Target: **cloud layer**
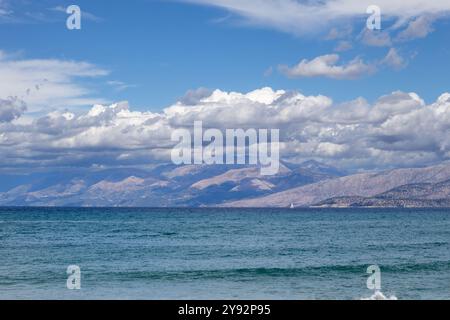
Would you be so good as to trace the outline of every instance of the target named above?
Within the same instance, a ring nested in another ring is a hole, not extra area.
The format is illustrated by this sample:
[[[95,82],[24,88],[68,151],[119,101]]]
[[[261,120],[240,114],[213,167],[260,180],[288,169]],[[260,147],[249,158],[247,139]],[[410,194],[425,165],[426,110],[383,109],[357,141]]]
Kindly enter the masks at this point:
[[[450,144],[448,140],[450,129],[450,93],[443,94],[434,103],[427,105],[417,94],[397,92],[381,97],[372,105],[362,98],[336,105],[331,98],[324,96],[305,96],[297,92],[275,91],[268,87],[248,93],[226,92],[218,90],[211,93],[205,90],[189,93],[188,97],[158,113],[131,111],[127,103],[120,103],[109,106],[95,105],[89,112],[78,114],[58,110],[28,123],[15,119],[23,111],[9,106],[6,113],[1,112],[0,135],[1,168],[13,167],[104,166],[137,166],[170,161],[170,152],[175,143],[170,141],[172,131],[181,127],[191,128],[195,121],[202,120],[205,127],[224,129],[231,128],[279,128],[281,136],[281,155],[283,160],[298,161],[314,159],[353,170],[425,165],[450,159]]]

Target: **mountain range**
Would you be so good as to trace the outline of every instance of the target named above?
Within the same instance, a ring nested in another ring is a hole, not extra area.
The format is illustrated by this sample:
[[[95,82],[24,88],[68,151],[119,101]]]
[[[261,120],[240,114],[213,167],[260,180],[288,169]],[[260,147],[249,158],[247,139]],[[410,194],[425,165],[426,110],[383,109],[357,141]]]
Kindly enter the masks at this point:
[[[44,172],[29,174],[0,174],[0,206],[65,206],[88,207],[287,207],[397,207],[450,207],[450,164],[446,163],[430,167],[420,168],[410,168],[348,175],[345,171],[314,161],[308,161],[300,164],[282,163],[278,174],[273,176],[261,176],[258,166],[218,166],[198,165],[176,166],[172,164],[159,165],[147,170],[126,168],[110,169],[75,169],[49,173]]]
[[[220,205],[229,201],[235,201],[263,196],[305,185],[342,176],[344,173],[332,167],[326,166],[314,161],[309,161],[299,165],[283,163],[278,174],[273,176],[261,176],[259,166],[239,166],[227,165],[219,166],[197,165],[176,166],[171,164],[166,164],[147,170],[121,168],[104,170],[99,169],[63,171],[50,173],[40,173],[17,175],[0,175],[0,206],[48,206],[115,207],[119,206],[130,207],[134,206],[143,207],[192,207]]]
[[[297,207],[317,206],[328,207],[419,207],[433,206],[450,207],[449,202],[450,197],[448,181],[450,180],[450,163],[430,167],[398,169],[374,173],[363,173],[326,180],[261,197],[254,199],[247,199],[225,204],[231,207],[287,207],[291,204]]]

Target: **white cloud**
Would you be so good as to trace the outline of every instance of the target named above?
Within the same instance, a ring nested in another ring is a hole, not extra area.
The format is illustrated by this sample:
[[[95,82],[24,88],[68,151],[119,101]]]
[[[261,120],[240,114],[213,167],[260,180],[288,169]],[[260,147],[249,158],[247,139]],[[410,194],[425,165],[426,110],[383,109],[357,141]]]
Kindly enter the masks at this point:
[[[396,70],[399,70],[407,66],[407,61],[398,53],[397,49],[393,48],[391,48],[386,56],[382,61],[381,63],[390,67]]]
[[[352,49],[353,45],[348,41],[340,41],[337,46],[336,46],[334,50],[338,52],[342,52],[347,51],[351,49]]]
[[[359,38],[360,38],[361,42],[366,45],[376,47],[384,47],[391,46],[392,42],[391,37],[388,31],[368,30],[370,29],[365,28],[362,32]]]
[[[335,40],[344,39],[350,37],[353,31],[353,29],[351,26],[347,26],[347,27],[340,29],[334,27],[330,30],[328,34],[325,38],[325,40]]]
[[[126,82],[115,80],[110,80],[112,81],[107,81],[107,84],[111,86],[117,91],[123,91],[130,88],[136,87],[136,85],[130,84],[124,83]]]
[[[0,122],[9,122],[18,118],[27,110],[26,105],[24,102],[14,98],[9,98],[5,100],[0,99]]]
[[[366,63],[360,58],[356,58],[346,63],[339,65],[340,56],[337,54],[330,54],[317,57],[311,60],[304,59],[299,63],[291,67],[284,65],[279,66],[279,71],[283,74],[290,78],[311,77],[325,77],[335,79],[356,79],[366,75],[374,74],[379,66],[387,66],[396,70],[399,70],[407,66],[408,62],[395,48],[391,48],[383,59],[370,63]],[[336,49],[346,50],[348,45],[343,43],[342,48],[336,48]],[[347,44],[351,47],[351,44]]]
[[[298,64],[292,67],[284,66],[280,66],[280,71],[288,77],[326,77],[336,79],[354,79],[374,72],[375,68],[373,65],[367,64],[360,58],[356,58],[346,64],[340,65],[337,64],[340,58],[339,54],[330,54],[326,55],[320,56],[310,60],[304,59]]]
[[[372,0],[326,0],[322,1],[318,0],[307,1],[293,0],[183,0],[187,2],[220,7],[229,11],[241,17],[250,24],[266,26],[274,28],[299,35],[307,35],[311,33],[326,29],[331,25],[336,26],[341,22],[360,17],[365,16],[367,7],[374,4]],[[396,19],[399,21],[405,21],[420,16],[430,14],[448,14],[450,10],[450,0],[409,0],[406,2],[403,0],[379,0],[375,3],[382,9],[383,18],[388,19]]]
[[[0,3],[0,23],[31,23],[29,22],[38,23],[52,23],[57,21],[61,21],[61,17],[65,19],[68,16],[66,12],[67,7],[59,5],[51,8],[46,7],[44,1],[39,2],[23,1],[2,0]],[[86,11],[82,8],[81,14],[83,20],[95,22],[101,22],[103,19],[91,13]]]
[[[428,105],[415,93],[395,92],[380,98],[372,105],[362,98],[336,105],[328,96],[305,96],[299,93],[264,88],[248,93],[215,91],[211,93],[202,90],[158,113],[131,111],[127,103],[120,103],[109,106],[96,105],[88,113],[76,114],[66,111],[55,111],[30,122],[15,120],[0,123],[0,167],[11,166],[25,166],[29,168],[36,166],[91,166],[95,164],[103,166],[143,165],[170,160],[170,151],[174,144],[170,139],[173,130],[182,127],[192,127],[195,120],[202,120],[205,127],[212,127],[224,130],[228,128],[280,128],[281,132],[282,160],[297,160],[314,159],[352,169],[367,169],[425,165],[450,159],[450,144],[448,140],[450,128],[450,94],[444,94],[434,103]]]
[[[434,31],[433,27],[432,25],[436,18],[429,15],[424,15],[411,20],[406,29],[399,33],[397,39],[400,41],[407,41],[419,38],[424,38],[430,33]]]
[[[53,59],[20,59],[16,57],[8,55],[0,51],[0,98],[13,97],[18,97],[26,102],[31,111],[47,110],[50,108],[73,107],[106,102],[102,99],[92,97],[92,91],[86,86],[80,84],[78,80],[82,79],[99,77],[107,75],[108,71],[86,62],[82,62]]]
[[[81,12],[82,18],[90,21],[97,22],[101,22],[103,19],[93,14],[82,9]],[[59,12],[66,14],[67,8],[67,7],[60,6],[56,6],[56,7],[51,8],[48,10]]]

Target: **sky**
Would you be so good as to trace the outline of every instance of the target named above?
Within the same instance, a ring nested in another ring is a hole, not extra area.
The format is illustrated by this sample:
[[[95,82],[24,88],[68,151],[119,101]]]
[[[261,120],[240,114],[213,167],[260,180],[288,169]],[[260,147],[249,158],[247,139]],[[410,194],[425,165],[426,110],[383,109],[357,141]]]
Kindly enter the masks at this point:
[[[299,161],[311,158],[353,169],[373,169],[430,164],[450,159],[450,148],[448,144],[449,112],[446,92],[450,92],[448,76],[450,72],[450,0],[415,0],[405,1],[301,0],[138,0],[120,1],[90,0],[58,1],[0,0],[0,150],[4,156],[0,168],[114,165],[139,165],[164,159],[170,149],[170,130],[199,118],[217,127],[281,127],[284,141],[284,157]],[[68,30],[66,7],[74,3],[82,9],[82,30]],[[381,8],[381,30],[369,30],[366,25],[369,15],[365,9],[374,3]]]

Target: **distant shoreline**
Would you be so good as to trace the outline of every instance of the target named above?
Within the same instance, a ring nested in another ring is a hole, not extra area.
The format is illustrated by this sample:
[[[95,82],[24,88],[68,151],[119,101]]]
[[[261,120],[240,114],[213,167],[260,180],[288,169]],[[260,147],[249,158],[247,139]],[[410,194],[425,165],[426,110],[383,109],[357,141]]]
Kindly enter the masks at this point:
[[[145,210],[189,210],[204,211],[213,209],[216,210],[231,210],[235,211],[242,210],[281,210],[289,212],[313,210],[355,210],[359,209],[370,210],[380,210],[384,209],[389,210],[435,210],[450,209],[450,207],[379,207],[373,206],[369,207],[345,206],[320,206],[298,207],[292,209],[288,207],[141,207],[137,206],[133,207],[101,207],[103,206],[95,207],[48,206],[0,206],[0,210],[3,209],[62,209],[66,210],[71,209],[83,210],[96,209],[105,209],[130,210],[134,209]]]

